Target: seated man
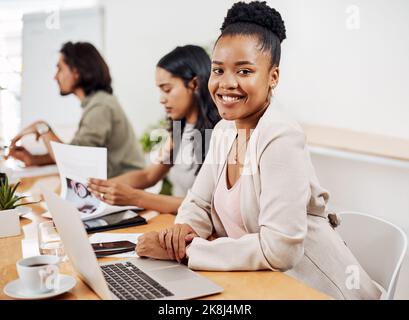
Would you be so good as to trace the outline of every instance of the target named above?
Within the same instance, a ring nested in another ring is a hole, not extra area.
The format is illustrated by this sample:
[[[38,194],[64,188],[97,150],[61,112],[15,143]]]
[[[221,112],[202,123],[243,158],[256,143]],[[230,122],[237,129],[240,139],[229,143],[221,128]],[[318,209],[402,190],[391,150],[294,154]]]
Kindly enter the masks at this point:
[[[108,177],[116,176],[135,169],[141,169],[144,165],[144,159],[142,151],[129,121],[113,93],[109,68],[95,47],[89,43],[80,42],[74,43],[68,42],[61,48],[55,78],[59,86],[61,95],[75,94],[81,102],[82,117],[75,135],[70,144],[83,146],[106,147],[108,152]],[[55,162],[50,141],[62,142],[45,121],[37,121],[24,129],[12,139],[8,157],[12,157],[24,162],[26,166],[30,166],[50,164]],[[48,153],[44,155],[33,155],[23,147],[15,145],[21,138],[29,134],[36,134],[37,140],[41,138],[47,148]]]

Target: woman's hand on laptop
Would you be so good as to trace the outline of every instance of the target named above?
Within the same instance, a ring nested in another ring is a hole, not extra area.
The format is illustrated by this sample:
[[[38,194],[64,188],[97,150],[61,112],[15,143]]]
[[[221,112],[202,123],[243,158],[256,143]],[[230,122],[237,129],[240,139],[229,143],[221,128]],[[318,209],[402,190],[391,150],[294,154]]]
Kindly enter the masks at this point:
[[[161,247],[167,250],[169,257],[177,260],[180,264],[186,253],[186,244],[192,242],[193,238],[198,237],[198,235],[189,224],[176,224],[169,228],[162,230],[159,234],[159,240]]]
[[[140,207],[140,200],[143,195],[144,190],[135,189],[128,185],[123,183],[114,182],[114,181],[90,178],[88,181],[88,188],[93,195],[103,201],[111,205],[132,205]]]
[[[141,257],[148,257],[156,259],[165,260],[173,260],[175,259],[170,257],[167,250],[161,247],[159,240],[159,232],[149,232],[145,233],[139,237],[136,247],[136,253]]]

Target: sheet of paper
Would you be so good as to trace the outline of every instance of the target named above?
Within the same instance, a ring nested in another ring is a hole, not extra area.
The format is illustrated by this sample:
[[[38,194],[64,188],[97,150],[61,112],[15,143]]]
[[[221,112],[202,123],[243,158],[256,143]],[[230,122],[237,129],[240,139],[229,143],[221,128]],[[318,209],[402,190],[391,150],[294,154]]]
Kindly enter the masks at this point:
[[[93,177],[101,179],[107,179],[107,148],[76,146],[66,144],[51,142],[51,143],[60,175],[64,175],[64,177],[80,177],[84,178]]]
[[[140,235],[143,235],[140,233],[96,233],[89,237],[90,243],[112,242],[117,241],[129,241],[133,243],[137,244],[137,240]],[[111,255],[108,257],[123,258],[131,258],[138,257],[138,256],[135,251],[131,251],[133,252],[120,253],[120,254]]]
[[[111,206],[101,201],[92,194],[87,187],[87,179],[91,177],[101,179],[107,179],[107,148],[75,146],[51,142],[59,172],[61,181],[61,192],[60,197],[75,204],[80,213],[81,219],[86,220],[94,219],[112,213],[132,209],[139,209],[134,206]]]

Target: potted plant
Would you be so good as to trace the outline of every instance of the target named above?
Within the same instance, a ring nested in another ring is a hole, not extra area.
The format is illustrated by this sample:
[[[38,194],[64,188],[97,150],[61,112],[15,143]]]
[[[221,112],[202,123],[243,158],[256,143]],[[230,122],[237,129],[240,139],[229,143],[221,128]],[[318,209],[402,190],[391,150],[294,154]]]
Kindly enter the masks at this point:
[[[32,203],[18,203],[26,197],[22,196],[17,196],[16,191],[19,185],[19,183],[13,186],[9,184],[7,176],[3,173],[0,173],[0,238],[20,235],[21,231],[20,229],[19,214],[16,208],[23,205],[27,205]]]

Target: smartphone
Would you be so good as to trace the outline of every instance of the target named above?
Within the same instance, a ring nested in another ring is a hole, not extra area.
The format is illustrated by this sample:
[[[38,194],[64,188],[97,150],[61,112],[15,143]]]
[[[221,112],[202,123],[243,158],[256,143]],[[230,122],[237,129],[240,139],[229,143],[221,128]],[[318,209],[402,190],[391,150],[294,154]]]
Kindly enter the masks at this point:
[[[93,243],[92,246],[95,253],[97,257],[105,256],[115,254],[127,252],[135,250],[136,244],[129,241],[115,241],[115,242]]]

